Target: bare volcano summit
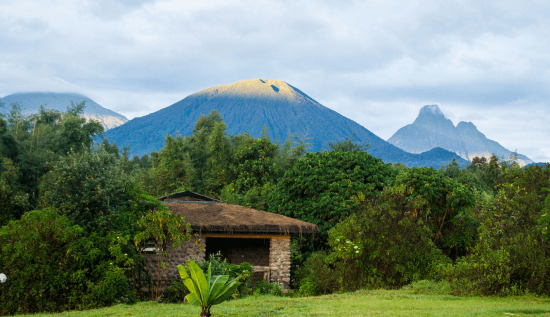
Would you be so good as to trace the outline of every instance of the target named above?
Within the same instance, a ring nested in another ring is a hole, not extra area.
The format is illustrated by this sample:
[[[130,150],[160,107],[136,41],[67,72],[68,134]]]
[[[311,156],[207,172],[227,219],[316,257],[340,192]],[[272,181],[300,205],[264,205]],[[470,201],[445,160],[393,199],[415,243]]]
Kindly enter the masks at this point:
[[[429,150],[438,147],[457,153],[461,157],[469,161],[476,156],[489,158],[493,154],[500,158],[507,158],[513,153],[497,142],[486,138],[484,134],[477,130],[476,126],[470,122],[461,122],[455,127],[451,120],[446,118],[437,105],[428,105],[421,108],[418,116],[414,122],[398,130],[388,141],[390,143],[408,152],[415,153],[421,153]],[[523,166],[534,162],[524,155],[518,154],[518,158]]]
[[[130,145],[131,153],[140,155],[160,150],[163,146],[163,140],[167,134],[175,135],[179,133],[185,136],[191,134],[195,123],[202,114],[207,115],[212,109],[217,111],[222,115],[230,134],[239,134],[245,131],[256,137],[260,136],[264,124],[272,140],[286,140],[293,132],[308,138],[314,152],[327,148],[327,143],[341,140],[354,134],[363,142],[371,144],[369,153],[380,158],[385,162],[401,162],[410,166],[431,166],[438,167],[442,164],[447,164],[456,154],[441,149],[425,154],[413,154],[403,151],[380,138],[365,128],[353,121],[322,105],[298,89],[280,80],[253,79],[236,82],[232,84],[212,87],[193,94],[170,106],[143,117],[136,118],[121,126],[107,131],[104,136],[111,142],[116,142],[119,146]],[[464,165],[466,161],[458,160]]]

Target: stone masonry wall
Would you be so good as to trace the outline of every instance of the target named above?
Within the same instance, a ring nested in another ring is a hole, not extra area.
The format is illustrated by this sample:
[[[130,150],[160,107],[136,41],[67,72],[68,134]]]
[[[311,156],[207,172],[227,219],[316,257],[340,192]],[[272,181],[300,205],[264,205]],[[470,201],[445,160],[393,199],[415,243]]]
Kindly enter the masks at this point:
[[[285,289],[290,289],[290,272],[291,260],[290,243],[290,239],[271,239],[269,262],[269,265],[271,273],[271,282],[275,282],[282,283]]]
[[[173,251],[169,245],[167,252],[172,254],[167,258],[156,255],[145,255],[145,262],[147,269],[153,279],[156,280],[159,274],[158,263],[159,260],[167,263],[167,270],[160,269],[160,280],[165,281],[171,281],[180,279],[177,269],[177,265],[184,264],[189,260],[194,260],[198,262],[205,260],[206,244],[206,240],[198,236],[191,241],[185,242],[178,248]],[[269,266],[254,265],[254,271],[262,274],[256,274],[255,279],[260,279],[262,276],[270,282],[277,282],[282,284],[285,289],[290,289],[290,270],[291,262],[290,239],[270,239],[269,256]]]
[[[158,262],[162,261],[166,262],[167,266],[166,270],[160,269],[161,280],[166,281],[178,280],[180,278],[177,266],[181,264],[185,265],[188,260],[195,260],[195,262],[202,262],[205,258],[205,241],[198,236],[190,241],[182,243],[180,247],[174,250],[173,251],[172,246],[167,246],[168,257],[165,257],[157,255],[145,255],[145,263],[148,271],[153,279],[156,280],[159,274]]]

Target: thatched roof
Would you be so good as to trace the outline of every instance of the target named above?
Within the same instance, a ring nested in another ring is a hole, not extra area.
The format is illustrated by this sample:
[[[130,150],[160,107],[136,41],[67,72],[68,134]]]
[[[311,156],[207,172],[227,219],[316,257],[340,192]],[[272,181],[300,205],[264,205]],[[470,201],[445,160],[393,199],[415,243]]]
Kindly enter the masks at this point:
[[[180,201],[206,201],[223,202],[221,201],[204,195],[189,191],[184,191],[176,193],[157,198],[158,200],[163,202]]]
[[[164,201],[165,205],[174,213],[178,214],[184,217],[186,222],[191,224],[193,231],[201,233],[212,232],[245,233],[287,234],[294,233],[314,233],[318,230],[316,225],[281,215],[216,201],[186,201],[170,202]]]

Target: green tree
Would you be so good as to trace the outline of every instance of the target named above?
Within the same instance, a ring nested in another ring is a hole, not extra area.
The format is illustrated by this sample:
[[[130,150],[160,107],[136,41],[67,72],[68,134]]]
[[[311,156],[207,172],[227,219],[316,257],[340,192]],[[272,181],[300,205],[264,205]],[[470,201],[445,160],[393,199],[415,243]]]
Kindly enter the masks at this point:
[[[210,193],[218,194],[224,186],[230,181],[232,177],[230,173],[231,143],[230,137],[227,133],[227,129],[225,124],[223,121],[214,123],[212,131],[208,138],[207,148],[208,154],[208,158],[206,164],[206,169],[204,173],[204,185],[207,192]]]
[[[362,144],[360,139],[353,133],[350,138],[346,137],[344,140],[335,142],[329,142],[327,150],[332,151],[341,151],[345,152],[360,151],[366,151],[370,148],[368,144]]]
[[[159,205],[154,209],[149,211],[136,222],[142,230],[133,237],[138,251],[144,248],[146,244],[150,246],[150,242],[154,242],[154,248],[160,251],[160,256],[156,257],[157,262],[156,273],[157,279],[152,281],[149,287],[150,290],[151,300],[158,300],[162,295],[164,290],[161,271],[166,270],[167,266],[165,260],[170,259],[173,255],[173,250],[180,247],[182,243],[191,240],[191,228],[190,224],[185,224],[183,217],[172,213],[163,205]]]
[[[94,138],[102,133],[103,129],[102,125],[96,122],[88,122],[80,117],[84,108],[84,103],[70,107],[65,114],[54,110],[46,110],[42,107],[38,114],[26,117],[22,115],[20,107],[14,106],[8,118],[10,134],[16,139],[19,152],[16,161],[20,174],[18,181],[23,191],[29,195],[29,201],[31,205],[36,207],[38,202],[38,187],[41,177],[51,169],[51,164],[72,150],[77,151],[91,148]]]
[[[75,241],[82,235],[82,229],[78,226],[72,225],[67,218],[59,215],[55,209],[46,209],[28,212],[21,220],[11,222],[0,229],[0,265],[5,273],[9,276],[10,282],[2,285],[0,293],[0,314],[13,314],[19,311],[29,313],[44,311],[56,311],[71,308],[75,308],[77,303],[82,301],[77,296],[83,296],[81,282],[79,278],[83,268],[78,268],[75,259],[76,253],[70,252],[77,249]]]
[[[450,281],[456,293],[482,294],[486,295],[503,294],[512,294],[527,291],[531,293],[550,295],[550,240],[548,235],[550,198],[548,194],[550,190],[550,165],[543,166],[534,166],[523,169],[516,167],[503,170],[496,187],[497,193],[494,197],[479,202],[476,217],[479,223],[479,240],[468,256],[461,259],[454,265],[447,267],[443,274],[444,278]]]
[[[127,196],[124,175],[115,156],[107,153],[95,153],[88,151],[77,152],[73,151],[52,164],[51,170],[45,175],[40,184],[40,206],[45,207],[53,207],[58,208],[60,212],[89,232],[98,227],[106,227],[110,216],[117,213],[118,204]]]
[[[17,166],[9,159],[0,157],[0,228],[10,220],[19,219],[22,215],[29,207],[28,195],[21,190],[18,186],[18,180],[19,174]]]
[[[395,186],[404,188],[407,201],[422,203],[412,205],[408,211],[415,217],[419,217],[433,233],[432,241],[449,256],[456,257],[464,254],[476,239],[476,224],[472,215],[475,202],[475,195],[468,187],[439,173],[435,169],[424,167],[420,168],[415,167],[397,176]]]
[[[456,157],[453,157],[453,159],[447,166],[445,170],[444,175],[450,178],[456,178],[459,176],[460,172],[460,168],[456,160]]]
[[[220,114],[213,109],[210,114],[206,116],[201,116],[196,123],[192,134],[186,137],[184,141],[184,151],[189,154],[193,166],[196,173],[191,186],[195,190],[199,192],[207,192],[207,184],[204,179],[207,178],[207,163],[209,160],[209,154],[211,153],[207,145],[211,135],[212,134],[217,123],[224,122]]]
[[[410,192],[404,184],[393,186],[387,186],[381,194],[359,207],[357,212],[331,229],[329,236],[329,243],[331,249],[326,261],[334,270],[339,279],[340,289],[348,291],[358,289],[366,286],[375,287],[399,287],[421,279],[429,278],[435,266],[448,260],[436,246],[433,240],[435,235],[426,221],[412,210],[420,210],[428,205],[424,197],[411,197]]]
[[[361,151],[346,152],[336,151],[329,151],[320,153],[308,153],[301,159],[279,179],[276,189],[270,199],[269,211],[316,224],[319,228],[320,237],[317,243],[320,247],[326,245],[327,231],[340,221],[350,216],[354,207],[360,203],[353,199],[359,192],[363,193],[363,199],[367,199],[382,190],[384,186],[390,183],[394,174],[391,166],[384,164],[381,160]]]
[[[269,210],[269,197],[273,191],[278,180],[284,173],[285,170],[293,166],[298,159],[302,157],[308,147],[305,141],[294,136],[289,137],[283,145],[272,143],[267,134],[267,130],[264,130],[263,136],[259,139],[255,139],[246,134],[235,136],[234,140],[239,140],[234,143],[232,164],[230,170],[233,177],[233,182],[223,188],[220,194],[220,198],[224,201],[260,210]]]

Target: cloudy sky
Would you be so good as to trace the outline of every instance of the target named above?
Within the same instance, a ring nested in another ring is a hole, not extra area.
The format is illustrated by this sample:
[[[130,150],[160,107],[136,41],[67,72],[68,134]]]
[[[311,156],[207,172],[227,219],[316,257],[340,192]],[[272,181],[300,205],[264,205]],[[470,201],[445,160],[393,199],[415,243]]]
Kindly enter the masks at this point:
[[[324,105],[361,124],[386,140],[401,127],[412,122],[423,105],[436,104],[456,124],[460,121],[471,121],[488,137],[537,161],[550,161],[550,88],[550,1],[388,1],[261,1],[146,1],[82,0],[64,1],[0,0],[0,92],[6,92],[14,79],[20,80],[58,77],[78,87],[100,104],[130,118],[144,115],[170,105],[197,91],[213,86],[254,78],[280,79],[298,88]]]

